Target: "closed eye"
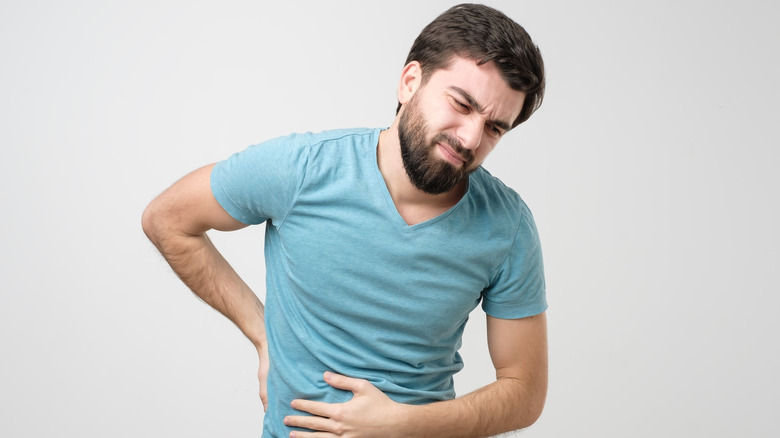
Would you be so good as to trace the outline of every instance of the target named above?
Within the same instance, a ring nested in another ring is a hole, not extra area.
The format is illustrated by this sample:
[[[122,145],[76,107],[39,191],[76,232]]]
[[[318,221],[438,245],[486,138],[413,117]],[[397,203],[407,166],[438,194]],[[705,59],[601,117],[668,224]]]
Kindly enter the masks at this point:
[[[493,124],[487,124],[486,126],[491,135],[498,137],[502,136],[504,134],[504,130]]]
[[[454,103],[455,107],[465,114],[473,110],[481,114],[484,110],[482,106],[466,91],[456,86],[450,86],[449,89],[458,95],[451,95],[451,98]],[[501,120],[490,120],[486,126],[491,134],[497,137],[500,137],[510,129],[509,123]],[[460,99],[465,99],[466,103],[465,103]]]
[[[467,104],[453,97],[452,100],[457,109],[461,110],[463,112],[467,112],[471,110],[471,107]]]

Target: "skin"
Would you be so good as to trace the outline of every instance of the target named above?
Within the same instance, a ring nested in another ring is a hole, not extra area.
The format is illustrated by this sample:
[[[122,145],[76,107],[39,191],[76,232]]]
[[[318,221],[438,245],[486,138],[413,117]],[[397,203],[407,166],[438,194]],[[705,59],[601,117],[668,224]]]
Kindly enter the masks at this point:
[[[496,381],[464,397],[420,406],[396,403],[368,382],[323,370],[325,382],[336,388],[353,392],[354,396],[348,403],[332,404],[295,399],[290,405],[303,414],[284,418],[286,425],[307,429],[311,432],[291,432],[290,437],[472,437],[489,436],[526,427],[535,422],[543,409],[547,388],[547,342],[545,313],[531,317],[508,321],[487,316],[487,334],[490,356],[496,371]],[[425,119],[429,140],[441,132],[456,140],[474,156],[468,170],[477,168],[493,149],[519,113],[523,103],[524,93],[510,89],[492,62],[479,66],[472,60],[455,57],[447,68],[433,72],[424,84],[419,63],[413,62],[403,68],[398,90],[401,111],[389,129],[381,132],[377,152],[379,167],[397,209],[407,223],[414,224],[436,217],[456,204],[465,193],[466,181],[461,182],[449,191],[435,195],[418,190],[410,181],[403,167],[398,138],[398,121],[412,98],[416,99],[417,109]],[[260,365],[258,374],[263,405],[267,406],[265,387],[269,361],[265,334],[263,305],[211,243],[206,234],[209,229],[231,231],[246,227],[227,214],[212,196],[209,180],[212,164],[186,176],[152,201],[143,214],[143,229],[177,274],[193,292],[236,324],[257,349]],[[431,153],[454,166],[464,166],[463,155],[445,141],[430,144]]]
[[[317,432],[292,432],[291,437],[482,437],[523,428],[533,424],[542,412],[547,393],[547,350],[546,317],[544,313],[533,317],[511,320],[487,317],[487,333],[489,350],[496,373],[496,381],[468,395],[452,400],[420,406],[406,405],[394,402],[366,381],[326,372],[323,377],[330,386],[355,393],[351,401],[339,405],[295,399],[291,405],[294,409],[313,415],[290,416],[285,419],[286,424],[312,430]],[[397,97],[403,106],[391,127],[380,135],[378,150],[378,164],[397,209],[409,225],[428,220],[446,211],[458,202],[465,192],[465,180],[448,192],[436,195],[423,192],[412,185],[403,168],[397,131],[401,115],[412,98],[416,98],[419,110],[426,119],[429,139],[441,131],[456,139],[474,156],[469,170],[476,169],[496,146],[522,108],[524,93],[513,90],[504,81],[495,65],[489,63],[479,66],[472,60],[456,57],[447,68],[433,72],[423,85],[421,66],[415,62],[408,64],[402,72]],[[432,153],[455,166],[465,165],[450,145],[438,143],[432,146]]]
[[[258,377],[260,384],[259,394],[265,411],[267,407],[266,384],[269,366],[269,360],[264,323],[264,305],[213,245],[205,232],[211,229],[222,231],[235,231],[247,226],[232,218],[218,203],[211,192],[210,179],[212,164],[199,169],[183,177],[149,204],[142,215],[142,227],[147,236],[158,249],[178,276],[196,295],[235,323],[256,348],[259,359]]]
[[[455,57],[448,68],[434,71],[423,85],[421,65],[414,61],[403,68],[397,92],[402,108],[389,129],[381,133],[378,149],[378,164],[398,211],[410,225],[436,217],[456,204],[465,192],[466,180],[446,193],[432,195],[419,190],[412,185],[403,167],[398,138],[398,126],[401,117],[411,99],[415,98],[418,109],[426,118],[429,139],[442,132],[458,140],[463,148],[467,149],[473,158],[468,170],[472,171],[480,166],[508,130],[511,123],[521,110],[525,94],[510,88],[503,79],[494,64],[489,63],[479,66],[472,60]],[[432,153],[455,166],[463,166],[452,146],[445,143],[438,143]]]

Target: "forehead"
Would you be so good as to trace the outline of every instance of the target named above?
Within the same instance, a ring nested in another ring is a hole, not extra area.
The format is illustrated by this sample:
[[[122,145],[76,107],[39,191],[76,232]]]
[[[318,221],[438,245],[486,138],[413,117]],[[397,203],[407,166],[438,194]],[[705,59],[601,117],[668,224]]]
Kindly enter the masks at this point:
[[[505,120],[511,124],[520,113],[525,97],[525,93],[511,88],[504,79],[495,63],[491,62],[480,65],[474,60],[455,56],[447,67],[436,70],[430,74],[426,85],[440,92],[446,92],[455,89],[463,90],[481,106],[485,113],[496,119]]]

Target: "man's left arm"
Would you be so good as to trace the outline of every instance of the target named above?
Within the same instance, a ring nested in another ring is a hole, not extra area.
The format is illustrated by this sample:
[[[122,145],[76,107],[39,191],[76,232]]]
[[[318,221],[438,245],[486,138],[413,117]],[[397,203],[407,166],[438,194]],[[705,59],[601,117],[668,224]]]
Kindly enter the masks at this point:
[[[331,386],[353,392],[354,396],[349,402],[336,404],[299,400],[293,401],[292,407],[297,410],[307,412],[314,416],[290,416],[285,419],[285,424],[321,432],[293,432],[292,437],[336,436],[347,437],[485,437],[527,427],[534,423],[542,413],[546,397],[548,373],[546,315],[542,313],[531,317],[510,320],[487,317],[488,347],[496,373],[496,381],[472,393],[452,400],[423,405],[397,404],[367,381],[326,372],[325,379]]]

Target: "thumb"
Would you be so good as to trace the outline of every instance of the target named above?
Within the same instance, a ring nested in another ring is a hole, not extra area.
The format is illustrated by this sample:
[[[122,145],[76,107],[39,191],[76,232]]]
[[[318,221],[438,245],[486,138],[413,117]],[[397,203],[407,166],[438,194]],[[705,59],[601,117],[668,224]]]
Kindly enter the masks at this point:
[[[364,392],[365,386],[369,383],[365,380],[352,378],[342,375],[327,371],[324,374],[324,380],[332,387],[356,393]]]

